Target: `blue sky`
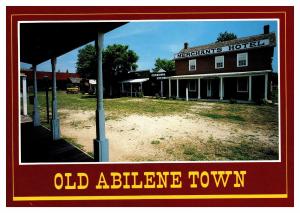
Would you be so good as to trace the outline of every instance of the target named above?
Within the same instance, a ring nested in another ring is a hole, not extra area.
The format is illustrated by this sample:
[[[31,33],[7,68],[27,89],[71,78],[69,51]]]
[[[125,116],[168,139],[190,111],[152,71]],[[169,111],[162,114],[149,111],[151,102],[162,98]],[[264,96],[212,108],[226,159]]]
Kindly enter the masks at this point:
[[[277,21],[272,21],[263,20],[261,21],[187,21],[139,22],[131,22],[105,34],[104,41],[104,46],[116,43],[127,45],[138,54],[139,58],[138,63],[138,70],[154,68],[155,59],[158,58],[172,59],[175,53],[182,49],[184,42],[188,42],[190,46],[202,45],[215,42],[216,39],[219,33],[226,31],[235,33],[239,37],[259,34],[263,33],[263,26],[269,23],[271,32],[276,32],[277,36]],[[78,51],[81,47],[61,56],[57,60],[57,69],[63,72],[67,69],[71,72],[76,72],[76,63]],[[38,71],[39,70],[51,71],[51,66],[50,61],[47,61],[37,66]],[[278,58],[277,53],[277,46],[274,52],[273,69],[277,71]],[[21,68],[28,68],[32,65],[21,63]]]

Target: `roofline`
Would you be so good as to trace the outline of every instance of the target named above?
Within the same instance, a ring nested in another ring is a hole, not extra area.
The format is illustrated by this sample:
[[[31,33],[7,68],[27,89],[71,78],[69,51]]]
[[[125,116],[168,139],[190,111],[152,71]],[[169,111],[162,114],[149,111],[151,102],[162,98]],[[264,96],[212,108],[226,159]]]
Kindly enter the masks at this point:
[[[243,51],[247,49],[256,49],[266,47],[275,47],[276,45],[276,34],[275,32],[271,32],[267,34],[260,34],[249,36],[239,38],[231,40],[221,42],[217,42],[196,46],[190,47],[186,49],[182,49],[177,52],[173,54],[173,60],[180,60],[188,58],[202,57],[204,56],[221,54],[227,52],[234,52]],[[256,41],[269,39],[269,44],[264,46],[241,49],[236,49],[228,51],[216,52],[210,53],[208,54],[194,55],[182,57],[177,57],[178,54],[187,54],[188,52],[203,51],[209,49],[216,49],[226,47],[232,45],[239,44],[243,44],[242,42],[248,39],[253,39],[253,41],[247,41],[247,43],[254,42]],[[272,38],[274,37],[275,39],[274,43],[272,43]],[[259,38],[262,37],[264,38]]]
[[[271,70],[258,70],[260,71],[255,71],[237,72],[219,73],[200,74],[188,75],[180,75],[167,77],[167,79],[172,79],[170,80],[177,79],[191,79],[205,77],[227,77],[244,76],[249,76],[249,75],[253,76],[262,75],[273,71]]]
[[[188,49],[197,48],[201,48],[203,46],[213,45],[218,44],[223,45],[221,44],[226,44],[228,42],[238,42],[239,40],[243,40],[253,38],[251,37],[255,38],[256,37],[265,35],[266,36],[274,34],[276,35],[276,33],[275,32],[271,32],[267,34],[265,34],[263,33],[254,35],[246,36],[230,40],[226,41],[218,42],[213,42],[208,44],[195,46],[187,48]]]

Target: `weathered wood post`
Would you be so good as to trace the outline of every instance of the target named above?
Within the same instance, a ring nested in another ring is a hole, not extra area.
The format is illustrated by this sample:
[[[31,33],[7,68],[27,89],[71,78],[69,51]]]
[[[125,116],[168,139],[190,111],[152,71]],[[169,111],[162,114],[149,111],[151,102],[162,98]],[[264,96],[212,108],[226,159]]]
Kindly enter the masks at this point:
[[[34,64],[32,65],[33,73],[33,77],[34,93],[34,98],[33,115],[33,124],[36,128],[36,126],[40,126],[40,117],[39,108],[37,92],[37,86],[36,69],[36,65]]]
[[[220,87],[219,94],[220,100],[223,100],[223,77],[220,77]]]
[[[23,115],[27,115],[27,84],[26,75],[22,75],[21,77],[22,81],[22,103]]]
[[[47,115],[46,114],[47,119],[47,123],[51,122],[50,121],[49,106],[49,80],[48,76],[46,76],[44,77],[46,88],[45,86],[46,100],[46,113]]]
[[[198,78],[198,99],[201,99],[201,91],[200,93],[201,87],[200,80],[202,79]]]
[[[171,79],[169,77],[169,98],[171,98]]]
[[[252,101],[252,77],[253,76],[249,75],[249,81],[248,79],[249,83],[248,81],[249,87],[249,91],[247,92],[249,92],[248,96],[249,94],[248,99],[248,101]]]
[[[56,57],[53,57],[52,59],[51,57],[52,75],[52,118],[51,122],[52,138],[54,140],[58,140],[61,138],[60,135],[60,123],[57,109],[57,105],[56,88]]]
[[[97,74],[97,100],[96,121],[96,138],[94,141],[94,160],[100,162],[105,162],[109,161],[109,146],[108,141],[105,134],[105,116],[104,112],[103,93],[103,83],[102,62],[103,38],[103,33],[98,32],[97,37],[95,44],[96,44],[97,60],[98,67]]]
[[[188,86],[186,86],[186,101],[190,100],[189,99],[189,95]]]
[[[265,78],[264,93],[264,100],[267,101],[268,99],[268,73],[265,74]]]
[[[163,97],[163,80],[161,80],[161,97]]]
[[[177,84],[176,87],[177,85],[176,90],[176,97],[178,100],[179,96],[179,79],[177,79],[176,83],[177,81]]]

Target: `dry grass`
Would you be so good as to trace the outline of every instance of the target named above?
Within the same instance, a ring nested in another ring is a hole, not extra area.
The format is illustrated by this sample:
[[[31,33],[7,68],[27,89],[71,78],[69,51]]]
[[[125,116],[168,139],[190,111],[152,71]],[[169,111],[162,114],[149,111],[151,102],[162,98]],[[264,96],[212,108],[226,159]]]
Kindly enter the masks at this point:
[[[112,144],[117,143],[115,152],[125,152],[119,148],[129,149],[127,154],[123,155],[121,161],[203,161],[226,160],[273,160],[278,159],[278,107],[271,105],[258,105],[219,103],[190,101],[150,99],[142,98],[121,98],[117,99],[105,99],[106,118],[108,129],[108,135],[115,137],[115,142],[111,140]],[[58,102],[61,125],[68,132],[66,136],[80,148],[91,153],[92,147],[91,143],[95,133],[95,114],[96,102],[94,97],[86,97],[80,94],[67,95],[63,92],[58,92]],[[42,122],[45,122],[46,115],[44,93],[39,92]],[[160,136],[154,125],[162,125],[159,129],[163,130]],[[131,116],[136,116],[136,121],[124,121]],[[166,117],[171,117],[170,123],[162,122]],[[154,128],[152,132],[145,135],[144,130]],[[171,129],[166,126],[172,123],[177,125],[172,125]],[[135,122],[139,119],[145,119],[141,122]],[[124,125],[118,126],[123,120]],[[188,125],[194,122],[194,126]]]

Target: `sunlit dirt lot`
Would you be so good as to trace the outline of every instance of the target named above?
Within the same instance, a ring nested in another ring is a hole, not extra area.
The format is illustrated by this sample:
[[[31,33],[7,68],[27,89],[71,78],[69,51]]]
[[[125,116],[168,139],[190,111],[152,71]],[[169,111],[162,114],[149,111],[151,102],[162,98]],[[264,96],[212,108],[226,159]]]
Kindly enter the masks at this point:
[[[278,142],[278,107],[273,105],[235,104],[211,102],[152,99],[146,98],[118,98],[105,100],[106,126],[106,136],[109,141],[109,149],[110,161],[120,162],[129,161],[191,161],[248,160],[277,160],[279,151]],[[58,92],[58,103],[62,136],[74,145],[93,156],[93,140],[96,136],[95,118],[96,98],[80,94],[65,94],[65,92]],[[41,116],[45,120],[45,98],[44,93],[39,93]]]

